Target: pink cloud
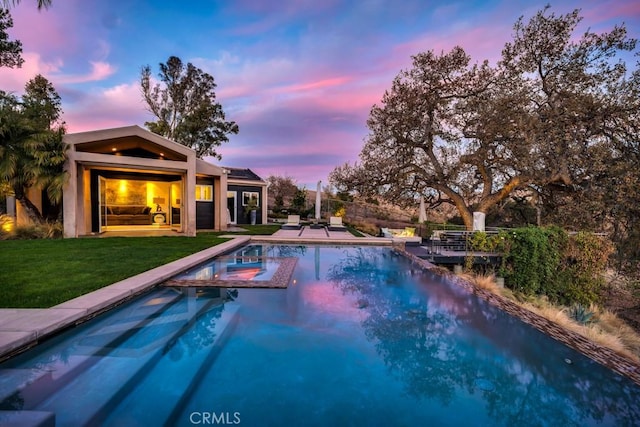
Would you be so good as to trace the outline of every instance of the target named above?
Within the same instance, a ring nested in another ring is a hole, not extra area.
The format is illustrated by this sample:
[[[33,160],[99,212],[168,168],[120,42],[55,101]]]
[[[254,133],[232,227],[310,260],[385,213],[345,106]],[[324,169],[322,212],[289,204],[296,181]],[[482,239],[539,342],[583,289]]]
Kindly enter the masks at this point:
[[[10,32],[23,43],[24,51],[52,52],[73,51],[76,45],[76,40],[69,28],[78,27],[81,23],[78,14],[77,0],[54,1],[52,7],[46,10],[38,11],[32,1],[23,1],[17,6],[11,9],[14,23],[14,27]]]
[[[319,89],[329,88],[330,87],[343,85],[352,79],[349,77],[336,77],[334,78],[328,78],[305,83],[290,85],[278,88],[275,89],[275,92],[291,93],[304,92]]]
[[[58,71],[62,65],[62,61],[60,59],[50,62],[44,61],[40,55],[36,53],[29,52],[22,55],[25,61],[22,67],[12,69],[4,67],[0,68],[0,87],[6,91],[22,93],[26,83],[37,75],[40,74],[49,79],[50,75]]]
[[[454,46],[461,46],[471,57],[471,63],[481,62],[486,59],[493,63],[499,60],[503,46],[510,38],[513,22],[499,24],[461,28],[455,33],[450,32],[427,33],[408,42],[396,46],[387,66],[398,65],[405,69],[411,66],[410,57],[419,53],[432,50],[437,54],[450,51]]]
[[[56,82],[60,84],[64,84],[83,83],[104,80],[116,72],[116,68],[106,62],[90,61],[91,66],[91,70],[89,73],[82,75],[66,75],[62,74],[56,75],[52,75],[51,78]]]
[[[583,9],[581,12],[585,19],[590,23],[612,20],[618,21],[615,23],[621,23],[628,20],[637,21],[640,17],[640,3],[628,1],[608,1],[604,2],[599,2],[594,8],[587,10]],[[635,32],[637,36],[637,26]]]
[[[88,130],[137,124],[142,126],[144,122],[152,119],[151,115],[146,111],[138,83],[134,82],[129,84],[122,84],[89,94],[76,102],[66,103],[64,107],[65,113],[63,118],[67,123],[68,132],[76,132]]]
[[[271,86],[288,82],[290,76],[295,74],[297,66],[291,59],[280,57],[271,57],[265,60],[247,59],[229,55],[228,52],[222,51],[220,59],[209,60],[202,58],[195,58],[192,62],[197,66],[214,76],[218,86],[217,93],[220,98],[239,97],[257,93]]]

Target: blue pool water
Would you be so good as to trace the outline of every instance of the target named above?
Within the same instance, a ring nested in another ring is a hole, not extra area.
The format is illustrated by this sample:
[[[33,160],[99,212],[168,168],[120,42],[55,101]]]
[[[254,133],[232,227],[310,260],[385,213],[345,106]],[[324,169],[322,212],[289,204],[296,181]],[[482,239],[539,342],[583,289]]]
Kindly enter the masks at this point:
[[[94,425],[115,426],[205,425],[406,426],[497,426],[639,425],[640,421],[640,387],[568,348],[439,277],[419,269],[391,249],[375,247],[253,246],[240,249],[226,264],[218,261],[186,273],[180,277],[205,280],[226,275],[234,280],[268,280],[277,274],[278,259],[298,257],[288,289],[232,289],[160,288],[46,342],[0,365],[0,409],[54,412],[58,426]]]

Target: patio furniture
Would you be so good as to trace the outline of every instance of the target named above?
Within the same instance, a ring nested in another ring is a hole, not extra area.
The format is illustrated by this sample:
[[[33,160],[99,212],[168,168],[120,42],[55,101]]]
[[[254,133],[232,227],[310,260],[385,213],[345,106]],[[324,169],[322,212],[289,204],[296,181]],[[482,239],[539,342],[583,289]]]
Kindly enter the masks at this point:
[[[281,229],[290,230],[299,230],[301,227],[300,220],[300,216],[298,215],[288,215],[288,218],[286,223],[281,226]]]
[[[153,215],[157,212],[151,212],[151,207],[144,205],[108,205],[106,211],[106,225],[112,226],[115,225],[148,225],[153,223]]]
[[[337,217],[331,216],[330,219],[328,227],[329,232],[330,231],[347,231],[346,227],[343,225],[342,221],[342,217]]]
[[[403,242],[410,245],[419,245],[422,241],[421,237],[415,235],[415,227],[406,227],[403,229],[399,229],[381,228],[381,233],[383,237],[390,238],[397,242]]]

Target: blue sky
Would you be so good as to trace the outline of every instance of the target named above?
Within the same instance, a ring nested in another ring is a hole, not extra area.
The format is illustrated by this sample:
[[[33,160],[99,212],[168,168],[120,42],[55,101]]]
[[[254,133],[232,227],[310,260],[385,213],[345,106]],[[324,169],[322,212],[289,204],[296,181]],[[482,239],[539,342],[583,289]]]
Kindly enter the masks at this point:
[[[24,0],[12,10],[15,25],[10,34],[23,42],[25,64],[20,70],[0,69],[0,89],[21,93],[25,82],[39,73],[48,78],[60,93],[69,133],[136,124],[151,120],[141,96],[138,82],[141,66],[150,65],[155,75],[159,64],[173,54],[213,75],[218,85],[217,94],[229,119],[237,121],[241,131],[220,149],[222,166],[249,167],[265,178],[271,174],[291,176],[300,184],[313,189],[318,180],[325,182],[334,166],[356,160],[367,134],[366,121],[372,104],[377,104],[397,73],[411,65],[411,55],[427,50],[446,51],[459,44],[477,61],[488,59],[495,64],[505,42],[510,39],[513,25],[520,15],[531,16],[549,1],[465,1],[373,0],[368,1],[312,0],[167,1],[161,0],[54,0],[51,9],[37,12],[34,0]],[[581,30],[606,31],[624,21],[631,37],[640,37],[640,3],[633,1],[575,1],[551,2],[552,11],[559,15],[580,7],[584,18]]]

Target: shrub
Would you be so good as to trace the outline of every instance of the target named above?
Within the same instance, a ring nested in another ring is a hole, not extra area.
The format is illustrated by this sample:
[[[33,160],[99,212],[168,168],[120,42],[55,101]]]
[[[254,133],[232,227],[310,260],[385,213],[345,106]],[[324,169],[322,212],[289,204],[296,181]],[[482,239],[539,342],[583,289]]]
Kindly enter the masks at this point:
[[[357,230],[364,233],[374,236],[378,235],[379,231],[379,228],[374,224],[373,224],[366,222],[360,221],[356,221],[358,222],[352,222],[350,225]]]
[[[12,237],[14,233],[14,223],[13,218],[8,215],[0,215],[0,240],[6,240]]]
[[[504,235],[505,241],[496,243],[503,253],[503,259],[500,274],[504,276],[506,285],[515,291],[528,295],[546,295],[551,301],[567,305],[576,303],[588,305],[598,301],[600,290],[604,283],[604,273],[609,257],[613,252],[613,245],[606,239],[593,233],[582,232],[570,235],[557,227],[538,228],[534,227],[513,229]],[[477,244],[489,245],[479,236]]]
[[[63,235],[63,225],[59,222],[46,222],[39,224],[34,224],[18,226],[14,227],[12,231],[7,232],[5,231],[0,232],[0,239],[5,240],[23,240],[46,239],[52,239],[61,238]]]
[[[473,233],[470,237],[467,242],[471,251],[494,252],[498,251],[502,252],[504,249],[504,244],[506,232],[501,232],[498,234],[489,235],[484,232],[479,231]]]
[[[332,216],[343,217],[346,215],[346,210],[344,206],[340,206],[335,209]]]
[[[558,291],[554,287],[555,282],[554,277],[557,273],[561,259],[561,253],[566,242],[566,233],[557,227],[542,228],[532,227],[513,229],[507,235],[507,240],[504,244],[503,263],[499,273],[505,277],[505,283],[513,289],[526,295],[544,294],[554,299]]]
[[[579,232],[569,237],[563,260],[562,273],[558,278],[565,282],[562,287],[563,291],[559,298],[560,302],[568,304],[573,303],[587,304],[598,301],[600,295],[600,291],[605,284],[604,275],[609,258],[615,249],[609,240],[593,233]]]

